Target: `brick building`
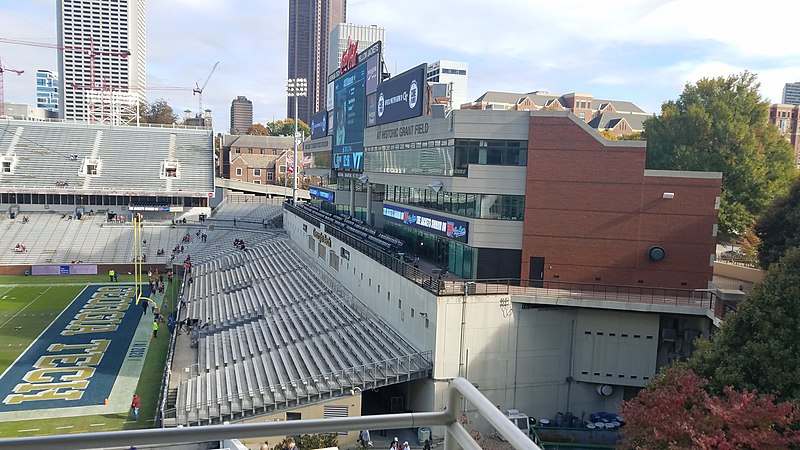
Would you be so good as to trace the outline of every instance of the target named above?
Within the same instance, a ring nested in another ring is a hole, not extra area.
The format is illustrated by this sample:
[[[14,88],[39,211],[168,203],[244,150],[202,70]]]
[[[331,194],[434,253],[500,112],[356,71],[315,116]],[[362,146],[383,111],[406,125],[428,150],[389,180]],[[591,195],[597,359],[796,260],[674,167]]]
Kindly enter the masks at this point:
[[[590,94],[573,92],[559,95],[541,91],[536,91],[528,93],[513,93],[488,91],[473,102],[461,105],[461,109],[535,111],[540,110],[567,111],[572,112],[591,127],[599,131],[606,131],[615,136],[626,135],[644,130],[644,121],[653,114],[646,112],[630,101],[596,99]]]
[[[794,150],[795,154],[796,167],[800,170],[800,139],[797,138],[800,133],[800,123],[797,122],[800,115],[800,105],[786,104],[773,104],[770,108],[770,122],[779,128],[784,137],[790,142]]]
[[[219,173],[222,178],[233,179],[231,169],[231,163],[238,155],[268,155],[277,156],[293,148],[294,142],[292,136],[266,136],[244,135],[223,135],[220,158],[219,159]]]

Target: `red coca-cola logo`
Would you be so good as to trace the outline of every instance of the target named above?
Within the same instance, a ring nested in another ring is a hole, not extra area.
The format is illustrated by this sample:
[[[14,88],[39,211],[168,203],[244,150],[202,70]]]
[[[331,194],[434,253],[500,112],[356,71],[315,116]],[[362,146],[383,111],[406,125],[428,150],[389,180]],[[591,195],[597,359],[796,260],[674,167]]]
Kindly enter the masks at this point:
[[[357,64],[358,40],[354,41],[348,36],[348,46],[347,50],[343,54],[340,63],[340,70],[342,74],[354,68]]]

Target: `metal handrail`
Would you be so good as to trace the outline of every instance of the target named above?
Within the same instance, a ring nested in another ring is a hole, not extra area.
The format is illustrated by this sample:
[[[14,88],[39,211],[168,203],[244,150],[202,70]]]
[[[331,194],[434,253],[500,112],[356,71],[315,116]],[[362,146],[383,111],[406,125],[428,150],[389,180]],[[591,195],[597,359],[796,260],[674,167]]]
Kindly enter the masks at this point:
[[[444,411],[305,420],[189,427],[185,428],[135,430],[0,439],[0,450],[10,449],[19,450],[54,450],[111,447],[119,447],[120,443],[131,445],[168,445],[214,441],[238,438],[247,438],[370,429],[412,428],[423,426],[446,426],[444,450],[454,450],[461,448],[468,450],[480,450],[480,446],[457,419],[460,412],[459,404],[464,398],[480,412],[501,436],[515,449],[542,450],[508,419],[466,379],[456,378],[449,382],[447,407]]]

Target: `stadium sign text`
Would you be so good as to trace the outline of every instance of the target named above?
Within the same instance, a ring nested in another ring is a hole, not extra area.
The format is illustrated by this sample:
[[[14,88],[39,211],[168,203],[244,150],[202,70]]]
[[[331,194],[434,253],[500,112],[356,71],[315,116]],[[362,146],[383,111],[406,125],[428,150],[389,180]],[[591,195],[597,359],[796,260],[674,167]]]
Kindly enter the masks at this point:
[[[333,246],[332,245],[330,237],[314,229],[313,233],[314,237],[320,241],[320,243],[321,243],[329,247]]]

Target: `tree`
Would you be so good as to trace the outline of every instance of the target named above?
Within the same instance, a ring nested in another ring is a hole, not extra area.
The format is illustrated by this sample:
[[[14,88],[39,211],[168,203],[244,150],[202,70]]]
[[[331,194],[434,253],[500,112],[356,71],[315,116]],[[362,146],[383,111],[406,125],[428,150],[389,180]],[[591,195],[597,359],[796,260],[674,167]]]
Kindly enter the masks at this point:
[[[665,369],[654,378],[650,384],[633,399],[622,403],[621,412],[626,421],[623,440],[618,447],[622,449],[740,449],[787,448],[792,444],[800,443],[800,435],[793,429],[800,418],[800,411],[791,402],[776,403],[774,395],[761,395],[748,391],[738,391],[728,386],[720,396],[711,395],[706,389],[709,381],[696,374],[684,364],[676,364]]]
[[[699,171],[717,171],[723,173],[721,201],[719,219],[721,232],[731,235],[739,235],[749,227],[774,198],[784,194],[794,180],[793,155],[791,146],[780,134],[778,128],[769,122],[769,105],[758,92],[760,86],[753,74],[745,72],[733,76],[702,79],[695,84],[687,84],[678,100],[665,102],[662,106],[661,114],[645,121],[645,137],[647,141],[647,168],[652,169]]]
[[[313,449],[337,447],[338,445],[338,438],[336,434],[332,433],[330,434],[310,434],[302,435],[296,442],[299,448],[304,449]],[[286,446],[286,439],[274,446],[274,450],[283,450]]]
[[[264,125],[260,124],[252,124],[247,130],[245,134],[247,135],[270,136],[270,131]]]
[[[151,103],[144,102],[140,104],[140,120],[142,123],[163,124],[175,124],[179,118],[174,112],[171,106],[163,99],[159,99]]]
[[[266,126],[269,131],[269,134],[275,136],[294,136],[294,120],[290,117],[289,119],[273,121],[274,122],[268,122]],[[310,137],[310,127],[300,119],[298,122],[298,132],[304,133],[306,137]]]
[[[698,340],[696,349],[689,363],[696,373],[710,379],[712,387],[719,393],[726,386],[757,391],[763,393],[776,393],[778,400],[800,400],[800,247],[788,250],[784,257],[770,267],[762,281],[756,285],[748,298],[740,303],[735,311],[726,315],[723,324],[711,341],[704,339]]]
[[[800,179],[794,185],[788,195],[779,199],[760,217],[755,226],[755,233],[761,241],[758,247],[758,257],[760,266],[765,269],[782,257],[789,248],[800,247]]]

